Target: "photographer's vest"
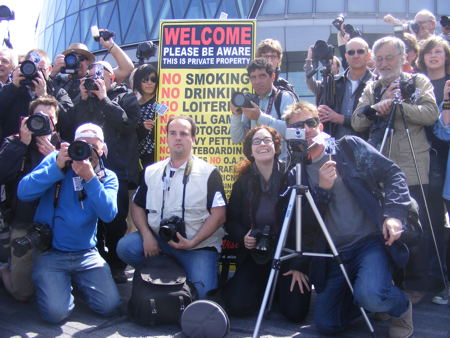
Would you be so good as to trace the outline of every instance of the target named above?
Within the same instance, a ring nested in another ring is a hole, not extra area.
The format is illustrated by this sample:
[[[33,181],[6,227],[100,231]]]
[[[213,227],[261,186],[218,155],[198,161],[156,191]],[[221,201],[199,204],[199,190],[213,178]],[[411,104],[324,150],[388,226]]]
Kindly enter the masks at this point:
[[[154,234],[158,236],[160,222],[162,218],[168,218],[171,216],[177,216],[182,217],[183,189],[184,187],[183,180],[188,162],[176,169],[172,176],[170,172],[170,158],[162,161],[155,163],[147,168],[145,172],[145,182],[147,186],[146,205],[148,212],[148,222]],[[184,219],[186,227],[186,235],[188,239],[193,238],[202,226],[210,214],[207,208],[208,180],[215,167],[200,159],[195,156],[191,156],[192,164],[186,185],[184,202],[185,208]],[[215,247],[220,253],[220,248],[224,232],[222,227],[194,248]]]

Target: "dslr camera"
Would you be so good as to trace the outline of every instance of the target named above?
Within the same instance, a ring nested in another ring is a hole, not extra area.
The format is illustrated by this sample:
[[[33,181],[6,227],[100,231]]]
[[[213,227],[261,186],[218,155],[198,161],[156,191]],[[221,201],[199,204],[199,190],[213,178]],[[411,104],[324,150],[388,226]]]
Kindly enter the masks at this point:
[[[40,111],[38,111],[31,115],[26,122],[26,124],[28,128],[32,133],[33,131],[34,136],[40,136],[49,135],[52,133],[51,126],[51,121],[49,116],[44,113]]]
[[[115,36],[115,33],[111,31],[109,31],[105,29],[100,30],[99,31],[98,26],[91,26],[91,34],[95,41],[99,42],[101,37],[102,39],[106,41]]]
[[[445,27],[450,28],[450,16],[441,16],[440,21],[439,21],[442,27]]]
[[[68,154],[70,158],[74,161],[82,161],[91,157],[93,149],[91,144],[88,143],[84,141],[79,140],[72,143],[71,143],[68,149]]]
[[[349,34],[350,38],[353,38],[361,36],[361,32],[357,29],[355,29],[353,25],[349,24],[344,24],[345,18],[343,14],[340,14],[337,18],[333,20],[332,24],[339,32],[341,29],[342,25],[345,32],[345,33]]]
[[[259,102],[259,98],[256,94],[246,93],[237,91],[232,94],[231,102],[237,107],[240,108],[253,108],[251,101],[255,102],[257,105]]]
[[[40,71],[37,65],[38,65],[41,60],[40,54],[35,51],[30,54],[30,55],[29,59],[22,62],[20,66],[20,71],[25,78],[25,79],[21,80],[20,84],[23,86],[27,86],[34,87],[33,80],[38,77],[38,72]]]
[[[81,56],[77,54],[72,52],[65,55],[64,60],[66,66],[60,71],[63,73],[69,74],[73,74],[77,73],[80,67],[80,62],[85,59]]]
[[[17,238],[12,242],[13,254],[17,257],[21,257],[25,255],[30,249],[34,248],[42,252],[47,250],[51,247],[52,239],[52,233],[51,228],[47,224],[41,223],[33,223],[27,228],[27,232],[25,236]]]
[[[186,238],[185,227],[185,223],[183,219],[178,216],[172,216],[169,218],[165,218],[161,220],[160,225],[159,235],[163,240],[167,242],[171,240],[175,242],[179,241],[176,235],[178,231],[182,236]]]
[[[139,43],[136,50],[136,57],[139,61],[139,65],[143,64],[145,59],[149,59],[151,57],[155,55],[157,47],[156,46],[152,41],[148,41],[140,43]]]

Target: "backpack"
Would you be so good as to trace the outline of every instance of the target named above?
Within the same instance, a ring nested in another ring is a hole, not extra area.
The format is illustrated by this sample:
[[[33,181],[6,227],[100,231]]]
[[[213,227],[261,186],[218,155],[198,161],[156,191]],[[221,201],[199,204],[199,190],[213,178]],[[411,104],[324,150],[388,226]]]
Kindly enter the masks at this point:
[[[133,280],[131,297],[128,303],[128,313],[132,320],[141,325],[146,326],[153,326],[165,324],[176,324],[180,323],[181,316],[186,306],[197,298],[197,293],[194,285],[187,280],[186,275],[182,267],[172,257],[162,255],[151,257],[146,259],[144,263],[135,269]]]

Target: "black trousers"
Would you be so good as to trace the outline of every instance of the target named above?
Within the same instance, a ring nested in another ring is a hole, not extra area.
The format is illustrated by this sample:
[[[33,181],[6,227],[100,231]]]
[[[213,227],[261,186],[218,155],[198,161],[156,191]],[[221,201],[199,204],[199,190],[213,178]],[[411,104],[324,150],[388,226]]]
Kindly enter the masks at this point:
[[[271,263],[260,265],[256,264],[249,254],[238,266],[234,276],[225,284],[223,292],[227,310],[230,315],[239,317],[252,315],[259,310],[270,272]],[[278,302],[281,313],[288,319],[295,322],[299,322],[303,320],[308,313],[311,294],[304,286],[304,294],[302,294],[297,285],[290,293],[291,276],[282,276],[282,273],[287,272],[286,264],[283,264],[278,278],[275,298]]]
[[[123,270],[126,268],[126,264],[117,256],[116,249],[117,243],[125,234],[127,230],[127,224],[126,220],[128,213],[129,207],[128,184],[127,180],[119,180],[119,188],[117,198],[118,212],[113,221],[109,223],[105,223],[99,220],[97,234],[97,247],[100,253],[110,266],[111,270]]]

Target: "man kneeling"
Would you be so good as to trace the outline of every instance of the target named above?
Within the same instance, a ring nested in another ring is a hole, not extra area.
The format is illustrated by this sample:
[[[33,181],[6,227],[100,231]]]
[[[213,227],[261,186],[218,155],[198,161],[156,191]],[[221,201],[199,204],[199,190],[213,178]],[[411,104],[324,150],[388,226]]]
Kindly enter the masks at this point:
[[[117,176],[111,171],[104,168],[101,158],[106,148],[104,142],[103,132],[99,126],[88,123],[77,128],[75,135],[76,142],[71,145],[62,142],[60,152],[55,151],[50,154],[29,174],[20,181],[18,188],[18,197],[24,201],[40,200],[33,220],[43,227],[50,227],[53,236],[50,249],[40,254],[34,259],[32,276],[36,289],[36,294],[39,311],[43,319],[56,324],[68,317],[74,307],[72,283],[83,296],[87,304],[93,311],[106,316],[114,314],[120,305],[120,296],[111,275],[110,268],[96,250],[96,230],[98,218],[108,223],[114,218],[117,212],[116,200],[118,188]]]

